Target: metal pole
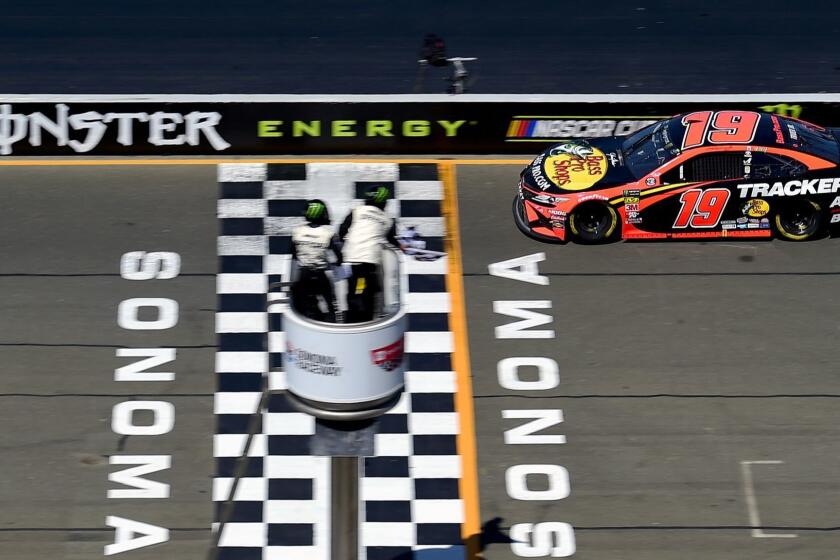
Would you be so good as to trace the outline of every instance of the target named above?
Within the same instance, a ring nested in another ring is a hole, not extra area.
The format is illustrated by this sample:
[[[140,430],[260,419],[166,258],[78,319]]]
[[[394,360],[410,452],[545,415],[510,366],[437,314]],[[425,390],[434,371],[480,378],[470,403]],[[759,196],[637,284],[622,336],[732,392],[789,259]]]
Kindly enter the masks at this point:
[[[358,555],[359,497],[359,458],[354,456],[333,456],[331,462],[331,558],[335,560],[357,560]]]

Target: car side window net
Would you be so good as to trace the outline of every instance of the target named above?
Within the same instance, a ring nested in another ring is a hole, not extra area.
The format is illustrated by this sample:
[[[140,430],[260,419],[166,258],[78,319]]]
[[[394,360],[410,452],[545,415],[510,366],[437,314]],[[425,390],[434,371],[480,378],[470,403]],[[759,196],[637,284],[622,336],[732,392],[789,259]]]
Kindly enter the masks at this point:
[[[682,174],[681,179],[686,182],[707,181],[731,179],[744,177],[744,164],[742,154],[722,153],[698,156],[690,160],[682,166],[681,172]]]

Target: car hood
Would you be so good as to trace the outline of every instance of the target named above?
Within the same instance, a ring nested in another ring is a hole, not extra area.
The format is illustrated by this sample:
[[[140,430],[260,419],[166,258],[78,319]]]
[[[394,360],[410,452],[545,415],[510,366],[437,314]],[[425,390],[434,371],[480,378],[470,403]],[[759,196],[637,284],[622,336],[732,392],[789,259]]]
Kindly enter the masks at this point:
[[[527,186],[535,190],[550,193],[564,193],[596,190],[618,186],[636,180],[624,163],[624,157],[620,149],[624,137],[607,137],[607,138],[568,140],[550,147],[534,159],[523,171],[522,176]]]

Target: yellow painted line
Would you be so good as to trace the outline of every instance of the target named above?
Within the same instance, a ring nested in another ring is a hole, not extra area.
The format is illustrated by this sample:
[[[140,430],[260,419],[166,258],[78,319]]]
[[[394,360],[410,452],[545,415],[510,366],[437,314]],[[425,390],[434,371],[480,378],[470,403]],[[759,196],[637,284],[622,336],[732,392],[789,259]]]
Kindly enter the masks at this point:
[[[291,164],[314,163],[395,163],[400,164],[423,163],[434,164],[453,163],[459,165],[525,165],[531,162],[531,159],[512,158],[508,159],[503,158],[485,159],[470,158],[460,159],[455,158],[443,159],[439,158],[419,159],[391,158],[360,159],[356,158],[336,158],[330,159],[308,158],[263,158],[259,159],[239,158],[179,159],[160,158],[144,159],[139,157],[122,159],[40,159],[24,160],[20,159],[8,160],[0,159],[0,166],[119,166],[142,165],[213,165],[231,163],[287,163]]]
[[[445,238],[448,267],[446,285],[451,298],[450,325],[454,337],[453,362],[457,383],[455,398],[455,407],[458,414],[460,428],[456,439],[458,452],[462,462],[462,474],[459,484],[460,493],[464,507],[464,522],[462,526],[462,537],[466,546],[467,560],[473,560],[479,557],[480,513],[477,462],[477,452],[470,365],[462,271],[455,162],[448,162],[437,165],[444,187],[443,210],[447,233]]]

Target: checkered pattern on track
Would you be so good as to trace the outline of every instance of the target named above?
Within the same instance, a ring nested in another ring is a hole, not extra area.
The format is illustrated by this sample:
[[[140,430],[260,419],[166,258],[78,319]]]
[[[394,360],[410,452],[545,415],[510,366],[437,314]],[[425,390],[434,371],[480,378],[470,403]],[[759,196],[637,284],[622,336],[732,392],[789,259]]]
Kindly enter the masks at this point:
[[[218,507],[229,494],[238,457],[242,454],[249,423],[258,404],[262,379],[267,375],[270,389],[284,389],[282,368],[284,345],[282,309],[266,308],[267,286],[288,274],[291,229],[303,222],[302,213],[308,197],[326,200],[335,228],[358,200],[371,182],[391,184],[394,197],[385,209],[398,221],[398,227],[415,226],[431,250],[442,251],[445,232],[441,208],[443,189],[434,164],[365,164],[339,163],[275,164],[220,164],[218,214],[220,220],[217,330],[218,334],[215,455],[218,466],[213,495]],[[376,421],[375,456],[365,459],[360,491],[363,502],[360,537],[361,557],[370,560],[409,559],[421,550],[435,548],[435,558],[464,558],[460,535],[464,512],[458,489],[462,464],[455,448],[459,425],[454,406],[455,378],[451,362],[453,336],[449,329],[450,298],[445,286],[446,258],[428,262],[407,259],[409,290],[407,305],[409,326],[406,335],[406,391],[398,406]],[[219,560],[329,560],[329,458],[310,456],[310,442],[317,426],[311,418],[292,409],[282,395],[271,396],[250,451],[246,470],[238,486],[233,508],[220,539]]]

